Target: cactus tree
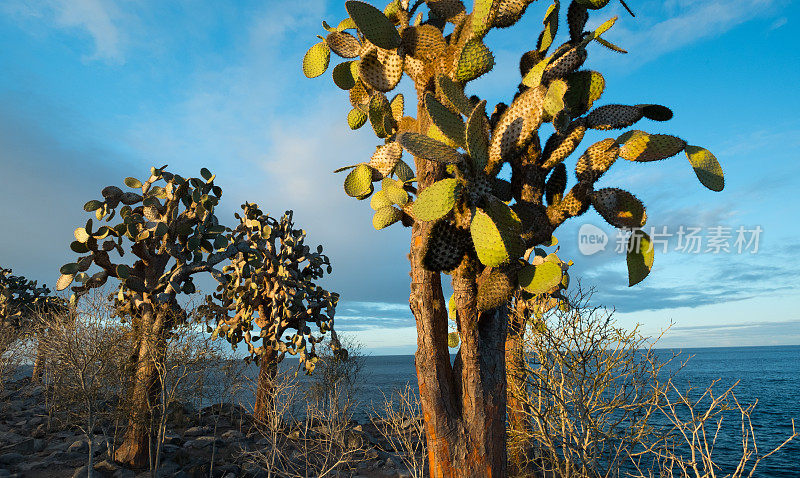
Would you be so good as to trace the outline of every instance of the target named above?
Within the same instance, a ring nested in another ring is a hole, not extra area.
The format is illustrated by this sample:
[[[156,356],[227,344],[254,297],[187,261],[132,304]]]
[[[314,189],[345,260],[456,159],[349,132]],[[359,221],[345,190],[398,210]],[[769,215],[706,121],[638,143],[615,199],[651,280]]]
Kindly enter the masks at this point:
[[[132,360],[136,365],[130,399],[129,421],[124,440],[114,456],[117,461],[138,467],[146,466],[149,459],[148,435],[149,415],[148,403],[157,398],[156,373],[153,360],[164,346],[165,333],[186,317],[177,299],[179,294],[195,292],[194,275],[206,272],[219,280],[225,277],[217,265],[237,252],[237,245],[231,243],[224,226],[220,225],[214,212],[223,192],[214,182],[215,177],[206,169],[201,170],[201,178],[185,178],[167,171],[164,167],[151,169],[151,175],[144,181],[130,177],[124,180],[127,191],[113,185],[102,189],[102,199],[89,201],[83,206],[86,212],[94,213],[96,221],[102,224],[95,228],[93,218],[74,231],[75,240],[69,247],[80,255],[75,262],[63,265],[56,289],[62,290],[77,282],[72,288],[74,301],[91,289],[103,286],[110,278],[118,280],[119,289],[115,303],[120,316],[130,317],[137,332],[136,350],[132,350]],[[132,256],[128,261],[122,260],[128,251]],[[97,271],[90,276],[89,271],[94,265]]]
[[[346,59],[331,70],[335,84],[348,92],[352,108],[346,119],[355,130],[368,122],[382,142],[369,160],[346,168],[345,193],[360,200],[370,198],[376,229],[399,223],[411,227],[411,309],[417,322],[418,344],[416,363],[421,401],[425,417],[431,476],[504,476],[506,472],[506,382],[504,349],[508,323],[507,301],[517,287],[543,291],[562,280],[552,261],[537,263],[522,259],[526,249],[550,242],[553,233],[563,222],[594,207],[612,226],[634,230],[630,241],[646,244],[644,206],[633,194],[618,188],[595,189],[595,182],[619,159],[648,163],[685,152],[700,181],[712,190],[723,189],[722,170],[712,154],[677,137],[630,130],[591,145],[573,162],[576,181],[568,190],[565,160],[575,152],[588,130],[617,130],[629,128],[643,118],[663,122],[673,117],[669,108],[652,104],[594,106],[606,86],[602,74],[582,68],[593,45],[624,51],[603,37],[617,19],[611,18],[594,31],[584,31],[589,13],[603,8],[609,1],[573,0],[567,8],[568,41],[555,48],[561,2],[556,0],[544,11],[544,27],[532,49],[521,56],[519,90],[508,106],[500,104],[487,116],[486,100],[464,94],[468,83],[493,69],[494,56],[483,40],[491,29],[513,26],[528,9],[531,0],[475,0],[469,11],[461,0],[391,1],[383,11],[361,1],[344,2],[349,17],[333,27],[323,23],[327,33],[303,58],[303,70],[308,77],[322,76],[330,64],[330,51]],[[448,355],[447,312],[441,284],[441,273],[451,273],[460,349],[452,366]],[[645,248],[632,250],[628,258],[630,285],[642,280],[652,267],[652,251]],[[416,118],[405,115],[403,96],[387,97],[406,73],[416,90]],[[549,122],[554,131],[542,145],[539,134]],[[497,177],[505,164],[510,165],[510,181]],[[403,158],[404,151],[413,157],[414,170]]]
[[[306,232],[294,228],[292,211],[288,211],[278,220],[265,214],[254,204],[244,204],[242,214],[235,214],[240,224],[232,232],[232,242],[248,244],[248,248],[240,250],[223,269],[228,280],[218,286],[218,292],[207,297],[201,311],[206,317],[214,321],[213,338],[224,337],[234,347],[241,342],[245,343],[251,358],[259,363],[260,369],[256,395],[255,413],[256,419],[264,419],[271,402],[271,386],[279,364],[287,353],[298,356],[306,371],[310,373],[317,363],[316,344],[323,342],[325,332],[331,332],[331,346],[342,354],[334,328],[334,317],[338,294],[327,291],[314,282],[332,270],[328,256],[322,254],[322,245],[313,250],[305,244]],[[313,336],[312,327],[320,332],[319,336]]]

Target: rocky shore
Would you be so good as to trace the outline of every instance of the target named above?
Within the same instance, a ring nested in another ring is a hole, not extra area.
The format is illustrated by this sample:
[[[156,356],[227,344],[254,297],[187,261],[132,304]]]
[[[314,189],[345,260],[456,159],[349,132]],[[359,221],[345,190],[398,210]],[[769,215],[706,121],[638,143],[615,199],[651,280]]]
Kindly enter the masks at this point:
[[[226,478],[267,476],[263,466],[264,456],[268,456],[273,442],[239,405],[224,404],[195,410],[187,406],[173,407],[169,417],[158,476],[180,478]],[[84,434],[77,427],[60,424],[48,414],[43,388],[26,379],[7,383],[0,390],[0,478],[23,477],[76,477],[87,476],[89,444]],[[317,437],[348,451],[346,458],[325,476],[395,477],[410,477],[414,474],[403,465],[402,451],[393,449],[373,422],[361,423],[350,421],[343,433],[340,429],[335,438],[326,435],[331,428],[322,423],[307,423],[302,426],[305,441]],[[94,477],[118,478],[151,477],[150,470],[131,470],[113,463],[109,456],[108,448],[113,445],[113,437],[104,437],[101,431],[96,429],[94,441]],[[304,469],[308,454],[304,452],[299,430],[281,429],[280,460],[286,461],[284,468]]]

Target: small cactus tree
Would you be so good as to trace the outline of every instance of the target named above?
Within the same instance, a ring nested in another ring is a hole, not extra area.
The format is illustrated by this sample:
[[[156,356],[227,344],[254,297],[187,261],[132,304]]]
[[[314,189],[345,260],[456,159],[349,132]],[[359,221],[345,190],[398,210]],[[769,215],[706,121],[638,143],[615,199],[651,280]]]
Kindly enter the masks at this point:
[[[677,137],[634,130],[591,144],[575,162],[576,183],[568,190],[565,161],[578,147],[588,130],[627,129],[643,118],[663,122],[673,117],[669,108],[652,104],[594,106],[606,86],[601,73],[581,69],[594,42],[619,52],[625,51],[602,37],[617,19],[611,18],[594,31],[584,31],[590,10],[600,10],[609,0],[573,0],[567,9],[568,41],[553,49],[562,2],[556,0],[546,9],[543,29],[534,48],[521,56],[519,90],[508,106],[499,103],[488,117],[485,100],[465,95],[466,84],[491,70],[495,60],[484,40],[490,29],[514,26],[532,2],[528,0],[475,0],[470,12],[460,0],[393,1],[382,11],[361,1],[344,2],[349,16],[335,28],[323,23],[328,34],[305,55],[302,68],[308,77],[323,75],[330,63],[330,50],[347,60],[332,69],[335,84],[348,91],[352,107],[347,122],[354,130],[369,121],[376,135],[384,140],[369,161],[346,168],[345,193],[360,200],[370,197],[377,230],[398,222],[411,227],[411,309],[416,319],[418,335],[416,362],[422,408],[425,416],[431,476],[504,476],[506,472],[506,401],[505,346],[508,322],[507,302],[518,286],[534,294],[545,293],[562,280],[562,269],[551,260],[537,264],[522,258],[527,248],[550,242],[553,232],[568,219],[582,214],[592,207],[613,226],[634,230],[630,240],[645,247],[632,247],[628,257],[630,286],[647,276],[654,260],[647,235],[640,230],[646,220],[645,208],[633,194],[618,188],[595,189],[595,183],[619,158],[642,163],[664,159],[685,151],[701,182],[714,191],[723,189],[722,169],[712,154]],[[447,315],[441,284],[441,273],[451,273],[460,349],[452,366],[448,354]],[[415,82],[417,117],[405,116],[403,96],[387,97],[405,73]],[[555,132],[541,145],[539,133],[550,122]],[[497,176],[505,164],[510,165],[510,182]],[[402,158],[404,149],[413,156],[415,171]]]
[[[339,296],[322,288],[315,282],[332,271],[329,258],[322,253],[322,245],[313,250],[305,244],[306,232],[294,228],[292,211],[288,211],[278,220],[262,212],[256,204],[242,204],[243,213],[235,215],[240,223],[231,233],[231,242],[249,244],[230,259],[231,263],[222,268],[228,279],[218,287],[218,292],[208,296],[200,312],[216,324],[208,329],[213,331],[213,338],[224,337],[234,348],[242,341],[247,345],[249,356],[259,364],[260,368],[256,394],[255,417],[262,420],[266,418],[268,408],[272,403],[272,385],[277,372],[277,366],[287,353],[298,356],[307,373],[312,372],[317,362],[316,345],[323,341],[326,333],[331,332],[331,346],[339,353],[346,353],[340,346],[334,328],[334,315]],[[314,337],[312,327],[321,333]],[[254,336],[255,326],[259,329]]]
[[[115,305],[119,315],[131,318],[137,334],[136,350],[132,350],[132,360],[135,364],[134,379],[130,396],[129,422],[122,445],[117,450],[114,460],[136,467],[146,466],[149,459],[149,403],[154,403],[158,393],[157,376],[153,360],[164,346],[165,334],[186,317],[177,299],[178,294],[195,292],[194,275],[207,272],[219,280],[224,280],[224,274],[216,266],[233,255],[242,245],[233,244],[214,213],[223,191],[214,182],[215,177],[206,169],[201,169],[201,178],[185,178],[167,171],[165,167],[151,169],[151,174],[144,182],[132,177],[124,179],[125,186],[134,191],[126,191],[113,185],[102,189],[102,200],[91,200],[84,205],[84,211],[96,214],[95,220],[106,223],[94,229],[92,219],[74,231],[75,240],[69,247],[80,255],[76,261],[62,266],[56,289],[62,290],[77,282],[72,288],[72,302],[93,288],[102,287],[110,277],[120,282]],[[122,261],[127,251],[134,256],[128,262]],[[87,273],[94,264],[98,270],[93,275]]]

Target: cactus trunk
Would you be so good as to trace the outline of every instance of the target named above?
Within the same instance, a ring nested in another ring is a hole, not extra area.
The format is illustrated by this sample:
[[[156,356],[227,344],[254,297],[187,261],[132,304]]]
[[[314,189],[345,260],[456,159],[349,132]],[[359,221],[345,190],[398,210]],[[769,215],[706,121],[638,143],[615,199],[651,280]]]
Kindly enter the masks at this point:
[[[505,400],[506,388],[504,354],[507,315],[501,308],[479,313],[476,306],[477,280],[467,260],[452,274],[460,325],[461,348],[455,362],[451,365],[447,342],[447,309],[439,273],[427,270],[423,265],[423,243],[433,223],[417,221],[412,228],[410,305],[417,323],[418,347],[415,358],[422,409],[425,421],[430,477],[506,477]],[[417,157],[416,162],[419,185],[423,189],[442,177],[444,167],[440,164]],[[431,122],[420,102],[419,117],[420,131],[425,131]]]
[[[524,310],[526,306],[524,301],[517,301],[515,305],[516,310],[509,321],[509,329],[505,344],[507,363],[506,373],[508,386],[507,395],[507,405],[509,436],[509,466],[514,474],[525,475],[525,471],[532,458],[531,444],[528,438],[530,434],[530,415],[526,408],[526,367],[523,349],[524,344],[525,322]]]
[[[159,392],[157,371],[153,359],[158,356],[160,346],[164,344],[162,339],[164,331],[164,316],[153,312],[152,308],[146,307],[150,310],[144,311],[141,317],[141,329],[136,357],[136,368],[129,400],[128,423],[123,442],[116,451],[114,458],[116,462],[135,468],[144,468],[148,466],[150,458],[149,445],[150,441],[151,409],[157,402]]]
[[[266,347],[266,352],[260,357],[259,374],[257,384],[256,398],[254,412],[254,418],[260,422],[265,422],[269,417],[268,413],[274,403],[274,395],[273,397],[274,388],[273,383],[277,374],[277,353],[272,347]]]

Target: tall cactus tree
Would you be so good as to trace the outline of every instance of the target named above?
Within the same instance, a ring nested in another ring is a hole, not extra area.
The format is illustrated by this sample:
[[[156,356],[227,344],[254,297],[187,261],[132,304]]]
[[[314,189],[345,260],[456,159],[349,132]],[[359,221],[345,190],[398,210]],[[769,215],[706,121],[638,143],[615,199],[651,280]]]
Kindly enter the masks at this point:
[[[534,48],[521,56],[519,90],[509,105],[497,104],[491,117],[486,115],[486,100],[465,95],[465,85],[492,69],[495,58],[483,40],[491,29],[513,26],[527,10],[531,0],[475,0],[470,12],[460,0],[393,1],[382,11],[360,1],[344,2],[349,16],[334,28],[323,22],[327,33],[302,59],[305,76],[318,77],[328,69],[331,51],[347,60],[333,67],[333,83],[348,92],[352,108],[346,119],[353,130],[369,122],[382,143],[368,161],[338,170],[349,170],[343,186],[347,195],[371,202],[376,230],[398,222],[411,227],[411,309],[417,322],[418,344],[416,363],[421,401],[425,417],[431,476],[506,476],[506,400],[505,347],[508,324],[508,300],[517,287],[544,292],[562,280],[550,260],[539,264],[521,258],[528,248],[550,242],[553,232],[565,221],[594,207],[610,225],[633,230],[630,240],[633,245],[628,257],[630,286],[647,276],[654,260],[647,235],[640,230],[647,220],[643,204],[629,192],[616,188],[595,189],[595,182],[620,158],[641,163],[665,159],[684,151],[701,182],[713,191],[723,189],[722,168],[711,153],[674,136],[632,130],[589,146],[575,161],[576,182],[568,191],[565,161],[578,147],[587,131],[627,129],[643,118],[664,122],[673,116],[667,107],[651,104],[594,106],[606,84],[600,72],[581,69],[594,42],[616,51],[624,51],[603,37],[617,19],[611,18],[594,31],[584,31],[589,11],[604,8],[609,0],[573,0],[567,10],[568,41],[553,49],[562,2],[556,0],[546,9],[543,29]],[[448,354],[447,314],[440,273],[451,273],[460,348],[452,366]],[[405,73],[412,79],[416,92],[417,118],[405,116],[403,95],[388,96]],[[538,134],[544,123],[551,123],[555,131],[542,145]],[[510,182],[497,177],[506,162],[511,170]],[[405,150],[413,157],[415,171],[402,159]]]
[[[331,332],[331,346],[340,353],[346,353],[340,346],[334,327],[334,316],[339,294],[327,291],[315,282],[332,271],[329,258],[322,253],[322,245],[313,250],[305,244],[306,232],[294,227],[292,211],[288,211],[278,220],[263,213],[256,204],[246,204],[242,205],[242,214],[235,214],[240,223],[232,232],[232,242],[249,244],[248,248],[240,250],[223,269],[227,277],[225,284],[218,287],[218,292],[208,296],[200,312],[216,324],[211,328],[214,338],[223,337],[235,347],[242,342],[246,344],[250,357],[259,363],[259,375],[256,394],[255,417],[261,420],[265,419],[272,400],[272,385],[277,372],[277,367],[287,353],[298,356],[306,371],[310,373],[317,363],[316,344],[321,343],[326,333]],[[312,335],[312,327],[319,331],[319,336]]]
[[[93,219],[75,230],[71,249],[80,255],[76,261],[62,266],[56,289],[62,290],[77,282],[72,288],[72,301],[94,288],[101,287],[111,278],[119,282],[116,304],[119,315],[132,318],[137,335],[136,349],[132,351],[132,360],[135,364],[134,379],[130,396],[129,420],[124,439],[115,456],[116,461],[137,467],[147,466],[149,458],[149,404],[158,397],[157,376],[153,360],[165,346],[165,334],[186,316],[177,300],[178,294],[195,292],[194,275],[207,272],[220,281],[226,277],[216,266],[236,253],[241,245],[232,244],[214,213],[223,191],[214,182],[215,177],[206,169],[201,169],[201,178],[185,178],[167,171],[165,167],[151,169],[151,175],[144,181],[131,177],[124,180],[127,191],[113,185],[102,189],[102,200],[90,200],[83,206],[86,212],[94,213],[95,219],[102,224],[95,229]],[[122,261],[127,251],[133,256],[129,261]],[[91,275],[87,272],[94,266],[98,271]]]

